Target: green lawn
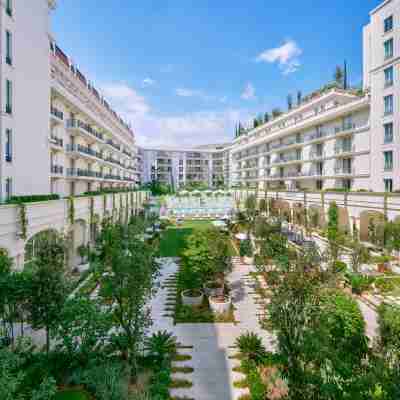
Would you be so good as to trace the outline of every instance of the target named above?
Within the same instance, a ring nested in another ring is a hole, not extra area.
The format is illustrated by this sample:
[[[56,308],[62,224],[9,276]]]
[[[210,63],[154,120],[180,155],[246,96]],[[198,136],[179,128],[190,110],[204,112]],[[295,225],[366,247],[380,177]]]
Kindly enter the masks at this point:
[[[55,395],[55,396],[54,400],[89,400],[89,396],[86,393],[79,390],[67,390],[59,392]]]
[[[186,221],[180,226],[173,226],[169,228],[162,234],[162,238],[160,242],[160,257],[177,257],[181,256],[181,253],[185,246],[185,241],[188,236],[192,233],[194,229],[207,229],[212,227],[211,221]],[[231,249],[231,254],[236,256],[236,252],[232,246]]]

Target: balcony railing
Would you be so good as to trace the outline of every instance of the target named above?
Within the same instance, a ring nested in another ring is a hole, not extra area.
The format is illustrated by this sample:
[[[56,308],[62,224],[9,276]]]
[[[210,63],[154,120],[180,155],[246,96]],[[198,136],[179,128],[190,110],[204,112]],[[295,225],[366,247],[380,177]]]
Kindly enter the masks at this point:
[[[346,123],[339,127],[335,127],[335,134],[336,134],[344,132],[351,131],[355,129],[356,129],[356,125],[353,123]]]
[[[102,174],[103,173],[90,170],[86,170],[78,168],[68,168],[67,171],[67,176],[74,177],[83,177],[98,178],[102,178]]]
[[[59,165],[51,165],[51,173],[53,174],[62,175],[64,171],[64,167]]]
[[[339,166],[335,166],[334,171],[335,175],[354,175],[355,173],[355,168],[353,167],[347,167]]]
[[[91,155],[89,156],[95,157],[99,159],[103,159],[103,157],[101,153],[94,150],[88,147],[83,146],[79,144],[78,145],[74,145],[68,144],[67,147],[67,151],[70,152],[78,152],[87,155]]]
[[[122,180],[121,176],[112,174],[106,174],[105,176],[104,174],[104,179],[107,180]]]
[[[52,115],[57,118],[61,120],[65,119],[64,118],[63,112],[52,106],[50,110],[51,115]]]
[[[94,129],[88,124],[87,124],[82,121],[75,119],[71,119],[67,121],[67,128],[76,128],[81,129],[87,133],[88,133],[93,136],[102,141],[104,141],[104,137],[103,134],[98,132]]]
[[[63,147],[63,139],[57,137],[52,135],[50,138],[50,140],[52,144],[57,146],[59,147]]]
[[[326,157],[326,155],[325,151],[312,151],[310,154],[310,159],[312,160],[321,159]]]
[[[341,146],[335,146],[335,148],[334,150],[336,155],[338,155],[346,153],[352,153],[356,151],[356,149],[355,145],[343,145]]]
[[[108,144],[119,151],[121,150],[121,146],[118,144],[114,142],[110,139],[109,139],[105,142]]]

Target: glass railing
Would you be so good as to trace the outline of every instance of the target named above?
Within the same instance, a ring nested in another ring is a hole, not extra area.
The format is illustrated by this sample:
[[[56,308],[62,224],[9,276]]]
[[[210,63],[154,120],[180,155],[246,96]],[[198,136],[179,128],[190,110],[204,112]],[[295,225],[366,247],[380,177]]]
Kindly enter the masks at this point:
[[[61,120],[65,119],[63,117],[63,112],[54,107],[51,107],[50,111],[52,115]]]

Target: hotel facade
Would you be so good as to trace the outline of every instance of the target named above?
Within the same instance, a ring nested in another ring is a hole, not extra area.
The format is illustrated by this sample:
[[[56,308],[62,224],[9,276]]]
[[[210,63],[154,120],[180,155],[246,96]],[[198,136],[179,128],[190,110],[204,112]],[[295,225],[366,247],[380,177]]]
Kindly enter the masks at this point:
[[[235,139],[232,147],[233,171],[231,184],[262,189],[312,190],[346,189],[357,191],[391,192],[400,190],[400,0],[387,0],[370,13],[370,23],[363,29],[363,90],[356,91],[333,88],[315,92],[293,109],[279,117]]]
[[[142,174],[143,182],[150,182],[155,181],[172,186],[173,188],[177,189],[194,184],[199,184],[209,187],[215,187],[229,185],[229,157],[227,160],[227,154],[229,154],[229,145],[225,144],[219,145],[209,145],[188,149],[180,148],[170,149],[166,148],[152,149],[141,149],[143,160],[143,170]]]
[[[1,133],[0,198],[4,200],[13,196],[36,194],[57,194],[63,197],[95,191],[107,187],[134,187],[140,180],[138,151],[132,129],[118,115],[79,69],[50,36],[49,14],[56,4],[54,0],[3,0],[1,11],[1,48],[6,50],[2,52],[1,69],[2,109],[0,120]]]
[[[321,209],[324,216],[331,201],[336,201],[342,211],[341,224],[366,231],[371,212],[378,213],[385,218],[394,219],[400,216],[400,195],[391,192],[400,191],[400,0],[386,0],[370,12],[370,22],[363,30],[363,89],[358,91],[327,87],[306,97],[288,112],[238,137],[228,144],[202,146],[194,149],[138,148],[131,126],[122,120],[88,78],[61,48],[50,34],[50,16],[56,0],[2,0],[0,12],[0,108],[0,203],[13,196],[57,193],[63,199],[24,205],[0,204],[0,247],[7,250],[21,269],[32,256],[37,235],[51,228],[71,236],[71,261],[76,261],[77,248],[93,239],[92,230],[94,222],[110,214],[126,215],[140,210],[147,198],[147,193],[120,193],[113,195],[77,197],[82,194],[109,187],[120,188],[133,188],[141,182],[160,181],[178,188],[197,182],[212,187],[222,185],[237,189],[234,196],[240,198],[254,191],[261,198],[278,200],[283,208],[312,207]],[[344,193],[338,193],[336,189],[349,189]]]

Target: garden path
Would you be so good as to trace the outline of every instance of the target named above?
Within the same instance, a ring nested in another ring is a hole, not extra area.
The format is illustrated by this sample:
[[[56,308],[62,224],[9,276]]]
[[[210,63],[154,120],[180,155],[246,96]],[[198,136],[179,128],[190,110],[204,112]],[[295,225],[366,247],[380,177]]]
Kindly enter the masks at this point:
[[[234,258],[234,270],[229,277],[232,293],[232,298],[235,309],[235,317],[238,323],[190,324],[178,324],[174,326],[172,318],[164,316],[164,307],[167,297],[167,288],[161,288],[156,296],[152,301],[153,331],[165,329],[174,332],[179,342],[186,346],[192,345],[193,349],[184,350],[180,352],[192,355],[192,359],[184,364],[194,367],[194,372],[186,377],[192,381],[193,385],[190,389],[171,389],[171,395],[182,397],[186,396],[198,400],[236,400],[247,390],[234,388],[233,382],[242,379],[243,375],[232,371],[233,367],[239,364],[237,360],[229,358],[236,352],[234,345],[236,338],[246,331],[250,331],[260,334],[267,348],[272,349],[272,336],[260,327],[256,311],[261,307],[257,303],[257,296],[254,291],[252,281],[247,275],[252,271],[253,267],[241,264],[238,258]],[[160,284],[177,272],[178,267],[174,259],[164,259]]]

